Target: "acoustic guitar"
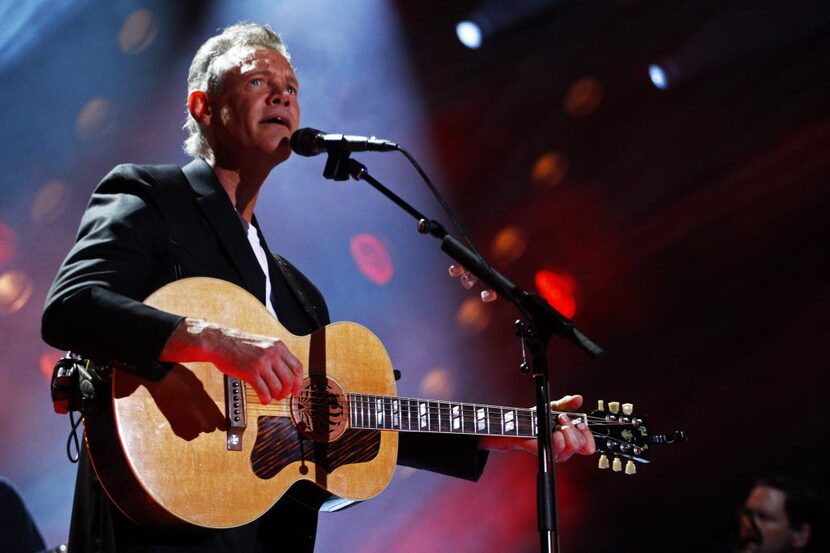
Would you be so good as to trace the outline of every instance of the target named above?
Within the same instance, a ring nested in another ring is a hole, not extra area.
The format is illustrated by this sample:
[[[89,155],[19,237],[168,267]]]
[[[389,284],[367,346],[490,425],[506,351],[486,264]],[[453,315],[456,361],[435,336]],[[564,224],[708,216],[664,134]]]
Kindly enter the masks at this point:
[[[152,382],[118,368],[110,370],[111,402],[97,413],[84,415],[85,439],[93,466],[108,496],[131,519],[142,526],[227,528],[245,524],[261,516],[290,489],[304,488],[302,499],[315,508],[331,510],[378,495],[389,483],[397,462],[398,431],[529,437],[536,435],[537,413],[532,409],[397,397],[391,362],[380,340],[362,325],[345,322],[331,324],[307,336],[295,336],[283,328],[254,296],[229,282],[201,277],[178,280],[154,292],[144,303],[162,310],[219,323],[252,333],[280,338],[302,362],[307,373],[301,394],[262,406],[252,388],[240,380],[226,376],[209,363],[176,364],[163,380]],[[663,436],[649,436],[645,418],[634,416],[629,405],[609,403],[608,410],[569,415],[589,424],[600,450],[614,455],[613,470],[634,472],[633,461],[648,462],[651,444],[669,440]],[[611,464],[604,453],[599,465]]]

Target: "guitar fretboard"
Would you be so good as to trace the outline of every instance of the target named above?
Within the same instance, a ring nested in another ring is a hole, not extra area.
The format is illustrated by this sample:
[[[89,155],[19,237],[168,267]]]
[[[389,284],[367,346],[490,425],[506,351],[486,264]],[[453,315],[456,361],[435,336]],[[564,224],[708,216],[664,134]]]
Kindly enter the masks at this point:
[[[532,437],[536,435],[537,423],[535,410],[531,409],[394,397],[360,394],[349,394],[350,425],[354,428],[378,430],[505,436]]]

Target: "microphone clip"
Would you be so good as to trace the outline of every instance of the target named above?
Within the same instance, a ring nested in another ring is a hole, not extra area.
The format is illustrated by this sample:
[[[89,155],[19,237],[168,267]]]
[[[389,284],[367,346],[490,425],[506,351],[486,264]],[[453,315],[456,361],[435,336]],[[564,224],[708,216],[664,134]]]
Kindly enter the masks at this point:
[[[327,151],[328,157],[323,172],[323,176],[327,179],[338,181],[348,181],[351,175],[350,170],[350,152],[346,147],[340,146],[330,146]]]

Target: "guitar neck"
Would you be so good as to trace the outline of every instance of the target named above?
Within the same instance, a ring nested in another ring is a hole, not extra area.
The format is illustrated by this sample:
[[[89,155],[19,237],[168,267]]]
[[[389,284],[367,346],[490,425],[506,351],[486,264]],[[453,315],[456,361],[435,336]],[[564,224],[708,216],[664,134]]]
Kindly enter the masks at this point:
[[[524,437],[535,437],[537,432],[537,415],[534,409],[395,397],[352,393],[348,394],[350,427],[354,428],[392,431]]]

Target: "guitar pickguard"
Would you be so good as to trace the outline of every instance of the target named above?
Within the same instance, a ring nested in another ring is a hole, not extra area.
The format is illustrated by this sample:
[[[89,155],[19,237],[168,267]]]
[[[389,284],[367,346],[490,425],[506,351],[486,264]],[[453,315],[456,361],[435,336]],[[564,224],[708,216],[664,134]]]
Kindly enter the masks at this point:
[[[260,416],[258,420],[257,436],[251,455],[251,464],[254,473],[261,479],[270,479],[292,463],[303,461],[310,462],[330,473],[339,467],[349,464],[367,462],[375,458],[380,450],[381,440],[380,431],[356,429],[348,429],[340,440],[332,442],[320,442],[309,439],[300,434],[289,417]],[[300,474],[306,474],[308,469],[304,462],[299,469]]]

